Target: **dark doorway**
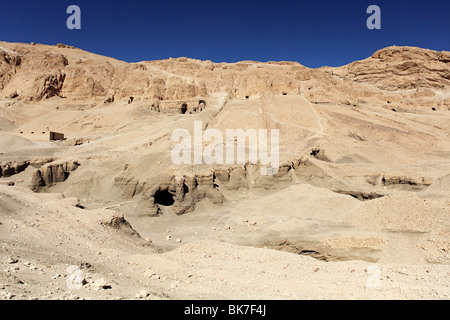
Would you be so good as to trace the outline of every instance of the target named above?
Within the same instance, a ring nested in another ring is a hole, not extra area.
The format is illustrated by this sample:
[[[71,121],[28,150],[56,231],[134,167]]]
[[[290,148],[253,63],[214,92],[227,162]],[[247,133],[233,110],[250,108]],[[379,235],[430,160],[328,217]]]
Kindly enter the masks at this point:
[[[182,114],[186,114],[188,109],[188,108],[187,104],[183,104],[180,109],[180,113]]]
[[[55,132],[50,132],[50,141],[64,140],[64,134]]]
[[[175,201],[172,194],[167,190],[157,190],[154,196],[155,204],[158,204],[164,206],[171,206],[173,205]]]

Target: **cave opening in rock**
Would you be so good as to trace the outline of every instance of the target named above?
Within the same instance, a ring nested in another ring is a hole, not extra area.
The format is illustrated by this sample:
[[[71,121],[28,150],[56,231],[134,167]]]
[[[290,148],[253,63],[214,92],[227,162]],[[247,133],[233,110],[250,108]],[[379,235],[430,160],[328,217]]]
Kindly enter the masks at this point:
[[[321,150],[317,148],[316,148],[312,150],[310,154],[311,156],[316,157],[320,154]]]
[[[186,114],[188,109],[188,105],[187,104],[183,104],[180,109],[181,114]]]
[[[203,100],[199,100],[199,106],[200,112],[204,111],[202,110],[206,108],[206,101]]]
[[[164,206],[171,206],[173,205],[175,201],[172,194],[167,190],[159,190],[155,193],[154,197],[155,203],[156,204]]]

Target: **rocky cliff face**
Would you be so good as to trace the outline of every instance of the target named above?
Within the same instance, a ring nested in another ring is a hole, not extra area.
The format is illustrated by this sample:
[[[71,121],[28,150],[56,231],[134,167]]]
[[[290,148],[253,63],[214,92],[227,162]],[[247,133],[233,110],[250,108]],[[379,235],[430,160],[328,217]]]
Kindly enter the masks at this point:
[[[8,52],[0,51],[4,57],[1,67],[2,75],[2,87],[7,95],[13,95],[24,99],[37,101],[55,96],[66,98],[70,101],[129,101],[131,96],[134,101],[147,100],[162,101],[183,100],[206,96],[218,91],[226,91],[232,94],[243,96],[269,91],[289,91],[295,89],[294,77],[299,78],[298,71],[291,75],[279,75],[275,64],[273,71],[259,70],[254,62],[243,62],[235,65],[217,64],[184,58],[134,64],[129,64],[111,59],[103,60],[77,49],[60,48],[37,45],[33,47],[26,45],[10,44]],[[307,69],[297,65],[297,69]]]
[[[266,95],[297,94],[304,91],[317,103],[335,101],[351,105],[356,104],[356,96],[382,96],[392,91],[416,89],[422,97],[428,95],[434,97],[435,93],[428,90],[442,90],[450,86],[450,53],[409,47],[390,47],[376,52],[372,57],[338,68],[309,69],[294,62],[275,62],[263,63],[248,61],[231,64],[182,58],[129,64],[124,62],[91,54],[75,48],[61,45],[57,46],[0,43],[0,92],[3,96],[26,101],[39,101],[58,96],[67,104],[79,103],[88,104],[96,104],[117,102],[128,103],[146,103],[158,109],[158,102],[174,102],[175,108],[179,108],[183,103],[204,100],[218,93],[226,93],[232,98],[248,98],[262,94]],[[448,97],[444,97],[440,103],[445,107],[449,104]]]
[[[20,173],[27,169],[30,166],[37,168],[38,168],[49,162],[53,162],[53,159],[36,159],[38,160],[20,161],[13,161],[3,162],[5,163],[0,162],[0,177],[4,177],[7,178]]]
[[[408,47],[397,47],[393,46],[378,51],[371,57],[361,61],[355,62],[343,67],[337,69],[335,73],[359,83],[366,83],[374,85],[380,89],[393,91],[398,90],[421,89],[429,88],[436,89],[444,89],[450,87],[450,52],[438,52],[430,50]]]
[[[31,184],[31,189],[35,191],[39,191],[45,187],[51,187],[59,183],[66,181],[70,174],[72,172],[76,170],[80,164],[76,161],[67,161],[69,162],[57,163],[59,162],[46,164],[39,169],[34,172],[32,177]]]

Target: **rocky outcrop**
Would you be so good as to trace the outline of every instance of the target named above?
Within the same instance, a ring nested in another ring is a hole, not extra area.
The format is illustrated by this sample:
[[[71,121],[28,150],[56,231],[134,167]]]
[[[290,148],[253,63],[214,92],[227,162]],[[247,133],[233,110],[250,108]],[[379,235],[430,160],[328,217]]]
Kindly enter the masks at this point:
[[[29,162],[25,161],[21,162],[16,162],[0,163],[0,177],[10,177],[14,175],[24,171],[29,165]]]
[[[122,194],[123,197],[127,199],[133,198],[134,196],[138,195],[142,192],[145,185],[145,183],[141,184],[138,179],[128,177],[125,173],[115,177],[114,180],[114,186],[115,186],[121,190]]]
[[[384,175],[382,179],[382,184],[387,187],[399,187],[411,189],[416,190],[420,190],[428,187],[433,184],[433,179],[429,177],[411,177],[407,176],[389,175]]]
[[[115,185],[122,190],[122,195],[128,198],[139,197],[135,210],[136,214],[143,216],[159,216],[162,212],[161,207],[171,207],[174,213],[181,215],[194,211],[198,202],[207,199],[217,205],[223,204],[226,200],[221,190],[236,191],[240,189],[259,188],[271,189],[276,188],[281,188],[293,182],[291,172],[305,181],[324,179],[325,173],[313,164],[306,157],[301,159],[281,165],[277,174],[273,176],[261,176],[261,165],[246,165],[229,168],[218,168],[205,173],[182,175],[164,175],[142,182],[132,178],[127,178],[125,174],[132,175],[132,173],[124,171],[115,179]]]
[[[160,112],[168,114],[196,114],[202,112],[206,109],[207,104],[205,100],[199,99],[201,100],[196,99],[189,101],[157,101],[151,105],[150,110],[160,113]]]
[[[376,173],[357,175],[350,175],[343,178],[336,171],[335,163],[325,156],[322,149],[315,148],[306,156],[280,164],[278,172],[272,176],[261,175],[261,166],[257,164],[249,164],[238,166],[211,169],[205,173],[179,175],[162,175],[141,181],[135,178],[130,166],[126,165],[124,170],[114,179],[116,187],[121,190],[122,196],[128,200],[135,199],[135,214],[141,216],[157,217],[163,213],[163,207],[170,207],[178,216],[195,211],[197,203],[207,199],[214,204],[219,205],[223,204],[226,200],[224,191],[233,192],[243,189],[255,189],[280,190],[296,183],[305,183],[318,187],[326,188],[335,192],[351,196],[361,201],[372,200],[382,197],[389,193],[376,193],[373,189],[391,189],[398,188],[419,191],[433,184],[433,179],[426,177],[412,177],[405,175],[391,175]],[[352,183],[358,186],[357,190],[352,189]]]
[[[18,174],[24,171],[30,166],[37,168],[38,168],[45,164],[46,163],[51,162],[54,160],[52,159],[34,159],[36,160],[18,161],[14,161],[10,162],[0,163],[0,177],[10,177],[14,175]]]
[[[175,200],[174,209],[177,214],[182,214],[193,211],[195,208],[195,204],[206,198],[210,200],[213,204],[219,205],[223,203],[225,199],[215,183],[215,176],[213,172],[207,175],[202,175],[188,176],[174,179],[175,187]]]
[[[116,214],[109,217],[106,219],[101,220],[100,223],[102,225],[116,230],[136,238],[141,239],[140,235],[139,234],[136,230],[134,230],[130,223],[126,220],[124,216]],[[147,243],[148,246],[151,243]]]
[[[8,52],[0,48],[0,90],[3,90],[7,84],[8,84],[15,73],[17,68],[20,67],[22,61],[20,56],[15,54],[15,53],[10,51]]]
[[[345,76],[359,83],[369,83],[377,86],[378,88],[386,90],[403,90],[423,88],[427,88],[442,89],[450,86],[450,52],[440,52],[429,50],[410,47],[399,47],[393,46],[378,51],[370,58],[361,61],[355,62],[340,68]]]
[[[71,172],[75,171],[80,165],[77,161],[67,161],[69,162],[55,163],[50,163],[45,165],[33,173],[31,184],[31,189],[36,192],[40,190],[45,187],[51,187],[58,183],[66,181],[69,176]]]
[[[324,67],[317,69],[309,69],[295,62],[272,62],[264,63],[249,61],[228,64],[184,58],[142,62],[131,64],[105,57],[101,57],[66,45],[50,46],[0,42],[0,90],[3,96],[25,101],[39,101],[54,97],[65,98],[60,104],[68,106],[81,103],[90,105],[120,103],[140,104],[157,112],[170,113],[197,113],[204,110],[209,99],[216,94],[227,94],[230,99],[248,99],[262,95],[303,95],[314,104],[336,103],[343,106],[356,107],[368,97],[377,97],[386,103],[390,109],[400,110],[421,109],[424,105],[428,110],[449,109],[447,96],[436,96],[433,90],[430,95],[417,98],[412,94],[422,94],[426,89],[444,90],[450,86],[450,53],[410,47],[389,47],[378,51],[370,58],[337,68]],[[390,96],[390,92],[414,89],[418,92],[405,92],[403,96]]]
[[[61,91],[63,87],[64,82],[66,75],[60,72],[56,72],[58,73],[50,75],[45,75],[37,78],[36,81],[38,85],[36,94],[30,99],[34,101],[39,101],[56,96],[61,96]]]
[[[223,203],[225,199],[218,189],[214,182],[214,176],[212,173],[208,175],[183,176],[159,177],[160,182],[147,182],[140,187],[142,191],[139,195],[140,199],[136,210],[139,215],[148,216],[159,216],[162,212],[161,207],[171,207],[178,216],[195,210],[195,204],[205,199],[209,199],[214,204],[219,205]]]
[[[311,78],[310,73],[315,73],[297,63],[271,63],[271,70],[266,70],[261,62],[245,61],[234,64],[215,64],[211,62],[185,58],[172,59],[159,61],[152,61],[130,64],[112,59],[97,56],[69,46],[62,45],[52,46],[2,43],[0,45],[7,47],[8,52],[3,51],[4,61],[0,67],[0,88],[6,97],[13,95],[17,99],[38,101],[57,96],[67,99],[67,103],[75,102],[98,103],[128,102],[132,96],[134,102],[143,102],[149,105],[162,101],[185,101],[193,113],[199,112],[206,106],[198,102],[215,93],[227,93],[234,97],[254,96],[266,92],[277,94],[296,92],[303,81]],[[189,101],[196,101],[195,106]],[[21,68],[15,68],[19,63]],[[19,87],[21,92],[16,92]]]

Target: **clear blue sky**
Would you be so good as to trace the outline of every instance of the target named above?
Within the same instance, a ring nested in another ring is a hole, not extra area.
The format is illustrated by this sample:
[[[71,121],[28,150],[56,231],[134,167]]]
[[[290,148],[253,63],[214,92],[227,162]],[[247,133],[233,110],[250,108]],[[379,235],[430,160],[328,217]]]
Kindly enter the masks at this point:
[[[425,1],[405,0],[240,0],[167,0],[162,1],[142,0],[115,1],[77,0],[23,0],[19,1],[2,1],[0,8],[0,41],[53,44],[62,43],[75,46],[85,50],[131,62],[182,56],[217,62],[234,62],[243,60],[270,61],[297,61],[308,67],[338,66],[369,57],[377,50],[392,45],[408,45],[437,50],[450,50],[450,0],[429,0]],[[73,3],[81,8],[81,30],[68,30],[66,26],[66,9]],[[367,30],[366,23],[369,16],[366,12],[368,5],[376,4],[381,8],[382,30]]]

